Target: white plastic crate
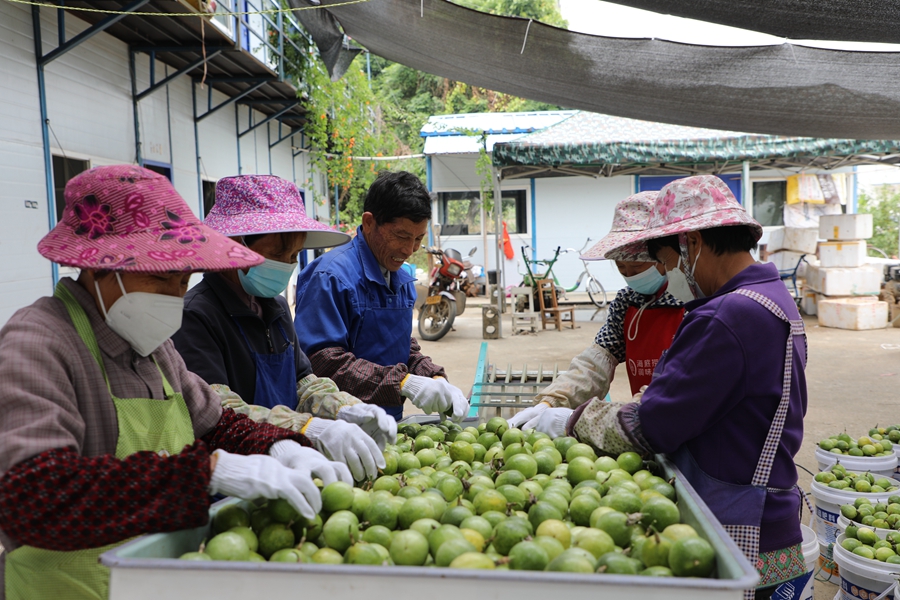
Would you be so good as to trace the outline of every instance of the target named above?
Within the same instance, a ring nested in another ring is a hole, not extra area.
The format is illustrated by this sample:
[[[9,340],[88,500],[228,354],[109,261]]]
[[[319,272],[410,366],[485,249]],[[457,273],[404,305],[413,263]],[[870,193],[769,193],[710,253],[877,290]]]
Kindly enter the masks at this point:
[[[777,252],[783,250],[788,250],[801,253],[812,254],[816,252],[819,236],[819,231],[815,228],[778,227],[770,231],[767,244],[767,248],[769,252]]]
[[[840,214],[838,215],[824,215],[819,217],[819,235],[822,239],[842,241],[851,240],[864,240],[873,237],[873,218],[871,214]]]
[[[865,264],[867,252],[866,247],[866,242],[862,240],[855,241],[835,241],[823,242],[819,244],[819,258],[820,266],[825,268],[848,267],[858,267]]]
[[[880,292],[882,276],[878,269],[866,266],[855,268],[826,268],[821,266],[811,265],[807,268],[806,279],[807,287],[827,296],[847,296],[876,295]]]
[[[888,306],[886,302],[879,301],[876,297],[862,297],[858,298],[834,298],[820,299],[817,304],[818,318],[820,326],[852,330],[869,330],[886,328],[888,323]]]

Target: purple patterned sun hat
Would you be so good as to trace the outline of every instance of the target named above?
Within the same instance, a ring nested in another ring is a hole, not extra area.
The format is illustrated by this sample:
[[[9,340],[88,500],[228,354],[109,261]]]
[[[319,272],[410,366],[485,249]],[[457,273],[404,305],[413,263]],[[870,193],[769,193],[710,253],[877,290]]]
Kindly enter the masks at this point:
[[[603,260],[607,252],[620,246],[623,242],[627,242],[634,234],[645,230],[658,192],[642,192],[632,195],[616,204],[611,231],[582,255],[581,260]],[[629,260],[639,262],[655,262],[645,250],[644,252]]]
[[[231,237],[286,232],[306,232],[307,236],[304,247],[311,249],[339,246],[350,241],[350,236],[307,216],[302,196],[294,184],[279,177],[268,175],[246,175],[222,178],[216,183],[216,202],[204,222],[218,232]]]
[[[719,227],[744,225],[749,226],[758,242],[762,235],[762,226],[751,217],[736,199],[732,192],[720,178],[712,175],[702,175],[678,179],[669,183],[658,192],[646,229],[628,236],[618,247],[610,249],[605,255],[608,260],[639,260],[634,257],[647,252],[647,241],[677,234]]]
[[[196,217],[165,176],[134,165],[113,165],[93,168],[78,175],[68,182],[65,189],[65,207],[61,221],[38,243],[38,251],[44,257],[59,264],[83,269],[137,272],[188,272],[242,269],[261,264],[264,258],[206,226]]]

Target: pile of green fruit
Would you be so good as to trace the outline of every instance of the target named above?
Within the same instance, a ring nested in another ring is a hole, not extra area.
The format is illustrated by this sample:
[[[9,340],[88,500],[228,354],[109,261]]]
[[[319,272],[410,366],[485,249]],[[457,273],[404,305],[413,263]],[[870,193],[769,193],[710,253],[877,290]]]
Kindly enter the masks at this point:
[[[870,430],[868,436],[863,436],[855,440],[845,433],[831,436],[818,444],[822,450],[836,454],[858,457],[880,457],[893,455],[893,443],[900,443],[900,429],[893,428],[874,428]]]
[[[856,473],[848,471],[838,462],[827,471],[819,472],[814,478],[816,482],[826,485],[830,488],[851,492],[864,493],[876,493],[881,494],[897,490],[896,481],[883,477],[876,477],[869,472],[863,473]]]
[[[887,502],[880,502],[872,506],[870,499],[863,497],[857,498],[853,504],[847,504],[840,507],[842,515],[851,521],[865,526],[880,529],[891,529],[900,530],[900,495],[894,495],[889,497]]]
[[[715,569],[715,551],[691,526],[681,523],[673,485],[645,469],[641,457],[634,453],[597,457],[593,449],[568,436],[552,440],[544,434],[512,428],[500,417],[474,428],[447,423],[437,426],[404,425],[394,446],[386,447],[384,476],[356,487],[337,481],[322,489],[323,514],[308,522],[283,501],[275,499],[248,512],[236,504],[221,508],[212,521],[214,536],[201,550],[181,556],[186,559],[449,567],[465,569],[502,569],[662,576],[709,577]]]
[[[866,527],[849,526],[844,533],[844,539],[839,543],[844,549],[858,556],[871,560],[892,564],[900,564],[900,532],[896,533],[892,532],[884,539],[880,539],[874,530]]]

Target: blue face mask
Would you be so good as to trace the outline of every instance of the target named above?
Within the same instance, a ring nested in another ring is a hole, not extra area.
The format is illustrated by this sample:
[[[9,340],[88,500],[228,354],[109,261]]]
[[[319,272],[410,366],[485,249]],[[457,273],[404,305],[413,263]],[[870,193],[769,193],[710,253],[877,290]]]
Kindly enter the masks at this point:
[[[249,294],[257,297],[272,298],[284,292],[293,274],[296,265],[284,263],[277,261],[266,259],[264,263],[250,268],[246,274],[242,270],[238,271],[239,280],[244,290]]]
[[[638,274],[633,276],[625,276],[624,278],[628,286],[635,291],[644,295],[651,296],[657,293],[658,291],[667,280],[666,275],[660,274],[656,267],[653,266]]]

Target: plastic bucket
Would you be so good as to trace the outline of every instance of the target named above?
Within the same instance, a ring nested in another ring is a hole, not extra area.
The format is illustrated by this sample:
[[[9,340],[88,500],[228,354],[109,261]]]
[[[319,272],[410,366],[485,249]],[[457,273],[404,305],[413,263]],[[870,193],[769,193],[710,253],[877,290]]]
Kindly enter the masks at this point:
[[[881,457],[857,457],[846,455],[840,455],[829,452],[817,447],[815,453],[820,471],[826,470],[838,462],[848,470],[855,472],[864,472],[869,471],[874,475],[892,478],[896,473],[900,473],[898,469],[898,451],[896,447],[893,454]]]
[[[856,525],[870,529],[874,529],[878,537],[882,539],[886,538],[887,534],[892,533],[898,533],[898,531],[892,529],[874,528],[870,526],[866,526],[856,523]],[[837,527],[842,534],[850,524],[851,526],[851,521],[842,515],[838,518]]]
[[[840,583],[841,591],[845,600],[873,600],[882,593],[897,584],[897,580],[900,575],[900,565],[889,564],[863,558],[845,550],[839,543],[845,538],[842,534],[834,546],[834,559],[840,569]],[[893,590],[885,596],[885,600],[895,600],[895,595]]]
[[[840,505],[852,503],[859,497],[866,497],[874,503],[880,501],[885,500],[898,492],[870,493],[852,492],[831,488],[814,480],[810,489],[815,502],[815,530],[821,544],[833,544],[840,533],[838,526],[838,520],[840,516]],[[893,480],[893,485],[900,486],[900,481]]]

